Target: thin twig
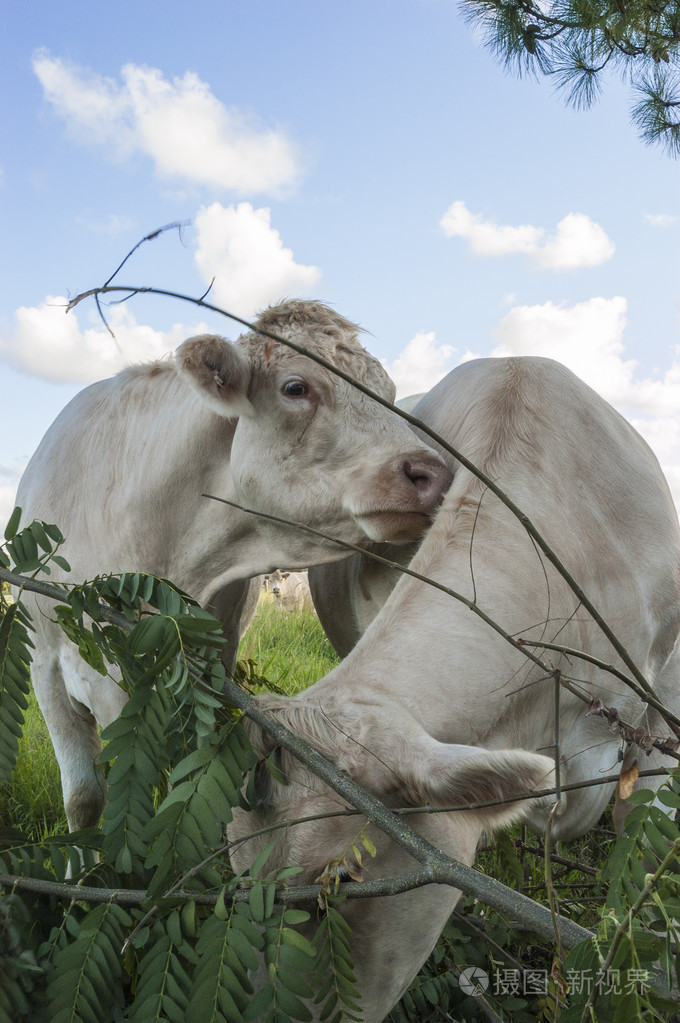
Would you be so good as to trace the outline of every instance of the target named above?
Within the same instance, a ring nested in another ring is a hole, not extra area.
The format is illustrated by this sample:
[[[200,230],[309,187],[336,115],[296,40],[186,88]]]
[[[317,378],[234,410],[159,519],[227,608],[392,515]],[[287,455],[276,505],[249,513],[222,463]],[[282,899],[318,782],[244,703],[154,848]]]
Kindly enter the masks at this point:
[[[495,950],[514,967],[521,970],[522,966],[519,960],[515,959],[511,953],[486,934],[484,927],[480,923],[480,918],[461,913],[457,910],[454,910],[451,916],[463,929],[469,930],[476,934],[481,935],[486,943]],[[486,922],[483,917],[481,919],[482,923]]]
[[[191,221],[175,221],[159,228],[144,236],[127,254],[115,270],[105,282],[104,287],[109,286],[132,255],[145,243],[156,239],[163,233],[173,230],[177,230],[181,233],[182,229],[190,225]]]
[[[496,1013],[491,1004],[481,991],[476,991],[469,996],[475,1004],[477,1009],[488,1023],[503,1023],[503,1019]],[[460,968],[455,962],[451,961],[449,967],[452,973],[458,978],[459,982],[463,971]]]
[[[556,802],[551,808],[547,818],[544,843],[544,873],[548,903],[553,924],[558,961],[561,967],[563,959],[563,950],[561,938],[559,906],[552,879],[551,865],[552,821],[559,804]]]
[[[552,677],[555,671],[537,656],[526,649],[526,645],[520,642],[510,635],[496,622],[482,611],[475,602],[454,590],[393,560],[386,558],[360,546],[337,538],[311,526],[268,513],[257,511],[216,495],[204,493],[200,496],[222,503],[242,512],[270,521],[306,532],[332,542],[345,549],[365,556],[392,569],[395,569],[428,585],[459,601],[480,618],[512,646],[527,657],[547,673],[546,677]]]
[[[60,586],[17,574],[0,567],[0,578],[21,589],[25,589],[61,602],[67,600],[67,590]],[[399,569],[441,590],[451,596],[459,597],[455,592],[397,563],[343,541],[335,540],[338,544],[366,554],[378,561]],[[125,616],[104,604],[97,604],[100,617],[128,631],[136,624],[128,620]],[[591,694],[578,689],[571,680],[561,675],[561,684],[568,689],[591,708],[595,699]],[[617,781],[619,776],[609,776],[604,779],[593,779],[562,787],[562,792]],[[657,748],[680,761],[680,757],[668,748],[667,744],[669,740],[659,739],[649,736],[650,741],[658,744]],[[489,619],[489,624],[513,645],[517,642],[520,650],[530,656],[527,651],[522,650],[522,644],[505,634],[502,629]],[[651,771],[640,772],[640,776],[655,776],[668,773],[662,768]],[[547,668],[538,658],[533,658],[539,666],[547,670],[546,678],[554,676],[554,669]],[[441,812],[441,808],[417,808],[419,809],[400,812]],[[329,539],[334,539],[309,527],[293,523],[301,528],[307,529]],[[466,809],[474,809],[497,804],[470,804]],[[640,732],[639,737],[643,743],[647,733]],[[446,812],[462,808],[459,807],[446,807]],[[287,520],[266,516],[286,524]],[[611,713],[610,709],[604,708],[607,713],[601,713],[605,717]],[[624,728],[632,729],[625,722],[621,722]],[[552,789],[540,794],[552,794]],[[225,503],[232,504],[223,499],[215,498]],[[470,610],[478,610],[473,605]],[[466,598],[459,598],[465,603]]]
[[[597,868],[584,864],[579,861],[570,859],[551,851],[550,856],[551,862],[561,865],[570,870],[577,870],[592,876],[597,877],[599,872]],[[522,842],[521,847],[524,851],[543,857],[545,854],[545,846],[535,846]]]
[[[565,657],[583,660],[618,678],[631,688],[642,701],[647,703],[659,712],[666,720],[669,725],[678,727],[672,729],[679,735],[680,717],[674,714],[661,704],[655,696],[648,693],[640,687],[634,680],[613,665],[606,662],[584,651],[559,644],[529,639],[520,638],[517,639],[518,645],[536,647],[562,653]]]
[[[680,762],[680,755],[677,751],[680,741],[676,738],[667,737],[663,738],[651,735],[646,729],[631,725],[622,719],[616,708],[605,705],[601,699],[580,689],[571,679],[562,676],[561,685],[574,695],[589,705],[589,714],[605,718],[612,728],[616,728],[624,741],[637,746],[648,753],[655,749],[668,756]]]

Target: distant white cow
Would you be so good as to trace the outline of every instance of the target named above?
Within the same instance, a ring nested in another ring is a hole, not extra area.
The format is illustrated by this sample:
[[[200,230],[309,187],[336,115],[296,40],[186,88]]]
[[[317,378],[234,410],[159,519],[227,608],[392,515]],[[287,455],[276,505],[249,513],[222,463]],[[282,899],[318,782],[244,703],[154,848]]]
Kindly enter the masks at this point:
[[[265,576],[265,585],[268,592],[272,594],[277,607],[284,612],[302,611],[315,611],[309,587],[307,571],[295,572],[281,571],[277,569]]]
[[[133,368],[86,388],[65,408],[47,433],[22,478],[17,499],[26,517],[56,522],[68,540],[62,551],[71,564],[73,580],[86,579],[103,572],[142,571],[169,578],[219,616],[226,633],[225,664],[233,665],[243,615],[260,584],[250,578],[285,563],[311,564],[339,557],[342,548],[301,531],[293,530],[201,497],[208,492],[258,510],[306,523],[353,543],[367,538],[409,540],[422,532],[451,478],[441,459],[415,437],[396,416],[312,360],[256,333],[246,333],[234,345],[210,334],[190,339],[180,346],[175,359]],[[120,687],[89,669],[52,621],[52,610],[43,600],[26,597],[33,605],[36,636],[32,679],[60,764],[67,816],[72,830],[96,823],[103,807],[105,787],[93,764],[101,747],[96,725],[104,726],[117,717],[126,699]],[[262,313],[257,326],[299,342],[390,400],[395,391],[383,368],[358,342],[356,326],[319,302],[291,301]]]
[[[338,667],[296,698],[262,697],[262,705],[345,772],[392,807],[488,799],[490,791],[504,792],[514,771],[518,787],[536,791],[546,764],[500,750],[551,751],[557,738],[563,785],[601,778],[616,766],[622,740],[603,718],[588,714],[588,706],[568,691],[561,691],[559,735],[555,736],[555,681],[461,602],[404,574],[358,643]],[[561,365],[545,358],[473,360],[452,371],[418,406],[418,415],[498,484],[530,518],[618,637],[663,702],[677,714],[680,704],[680,536],[676,510],[655,457],[640,436],[609,405]],[[457,464],[453,483],[410,568],[468,597],[509,635],[521,640],[562,644],[625,670],[599,628],[514,515],[468,470]],[[459,893],[430,887],[397,898],[344,902],[342,911],[353,928],[351,943],[367,1023],[377,1023],[399,998],[433,946]],[[229,828],[230,840],[253,836],[233,853],[234,867],[240,871],[273,835],[262,831],[271,822],[310,816],[337,808],[337,799],[286,753],[281,757],[286,786],[269,777],[256,813],[238,812]],[[301,882],[313,880],[327,863],[342,856],[361,825],[333,817],[277,831],[270,869],[286,864],[302,866]],[[663,737],[669,733],[662,720],[619,679],[589,661],[538,648],[548,662],[619,713],[622,719]],[[599,819],[613,787],[600,785],[564,793],[552,828],[555,841],[583,834]],[[414,818],[423,834],[447,852],[470,863],[482,823],[477,816],[456,813]],[[390,876],[413,864],[383,838],[366,877]],[[537,829],[545,828],[546,802],[529,810],[528,818]],[[249,726],[255,746],[265,754],[270,744],[257,726]],[[668,758],[654,750],[643,766],[672,765]],[[462,742],[488,747],[488,753],[459,749]],[[624,766],[640,753],[633,745],[624,751]],[[457,768],[462,768],[468,784],[458,788]]]

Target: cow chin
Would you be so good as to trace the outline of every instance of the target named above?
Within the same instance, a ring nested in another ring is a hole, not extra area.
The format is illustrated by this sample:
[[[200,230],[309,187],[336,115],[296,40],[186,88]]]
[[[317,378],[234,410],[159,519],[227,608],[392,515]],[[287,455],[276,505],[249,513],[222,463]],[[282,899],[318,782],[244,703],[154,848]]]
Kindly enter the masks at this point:
[[[391,510],[380,510],[362,513],[355,513],[354,518],[358,525],[373,542],[407,543],[420,539],[429,525],[431,520],[430,516],[421,512],[406,512]]]

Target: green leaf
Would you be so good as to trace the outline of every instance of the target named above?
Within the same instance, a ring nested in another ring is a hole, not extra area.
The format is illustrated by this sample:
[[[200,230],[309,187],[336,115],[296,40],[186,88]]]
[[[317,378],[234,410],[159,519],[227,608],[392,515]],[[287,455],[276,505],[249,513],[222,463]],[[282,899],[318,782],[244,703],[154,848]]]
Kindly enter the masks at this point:
[[[362,844],[367,852],[374,858],[377,854],[377,850],[372,840],[369,835],[362,831],[360,838]]]
[[[316,956],[316,950],[314,946],[310,941],[297,931],[288,927],[284,926],[281,932],[283,940],[299,949],[312,959]]]
[[[303,951],[291,944],[282,944],[279,949],[279,963],[286,965],[298,972],[304,974],[309,973],[315,965],[310,958],[306,951]]]
[[[303,975],[288,969],[280,963],[277,972],[277,979],[281,985],[294,994],[301,998],[309,999],[313,998],[314,992],[312,988]]]
[[[249,903],[253,919],[260,924],[264,921],[264,889],[261,883],[257,882],[252,885],[249,895]]]
[[[285,909],[283,913],[284,922],[292,926],[298,925],[307,922],[310,918],[310,914],[306,911],[295,909]]]
[[[260,875],[265,865],[272,853],[275,847],[275,843],[271,842],[266,846],[251,865],[248,871],[249,876],[254,877]]]
[[[664,805],[674,809],[680,809],[680,794],[674,791],[662,787],[657,793],[657,799]]]
[[[194,771],[206,766],[210,761],[214,755],[214,750],[207,742],[205,746],[200,747],[185,757],[174,767],[169,776],[169,784],[176,785],[178,781]]]
[[[18,740],[22,732],[27,696],[30,690],[30,640],[27,626],[28,618],[19,603],[14,603],[5,612],[0,620],[0,784],[10,783],[18,750]]]
[[[654,806],[650,806],[650,812],[649,810],[650,819],[671,843],[680,840],[680,830],[674,820]]]
[[[277,990],[276,999],[279,1005],[292,1019],[303,1023],[307,1023],[313,1019],[312,1011],[294,994],[282,986]]]
[[[18,506],[13,509],[4,532],[4,538],[8,541],[13,539],[17,532],[22,514],[22,509]]]
[[[632,805],[638,806],[642,804],[647,804],[651,803],[655,796],[655,794],[652,790],[646,789],[640,789],[633,792],[628,798],[627,802]]]
[[[253,971],[257,970],[259,963],[258,955],[250,943],[241,929],[231,927],[227,937],[230,947],[233,948],[240,961],[247,970]]]
[[[64,544],[65,539],[59,528],[55,524],[43,523],[44,528],[49,537],[53,540],[55,544]]]
[[[264,987],[258,991],[249,1003],[243,1014],[243,1019],[249,1023],[258,1019],[269,1007],[273,1001],[274,997],[274,989],[271,984]]]
[[[54,546],[48,536],[42,523],[38,521],[33,521],[28,528],[33,538],[41,549],[46,553],[51,553]]]

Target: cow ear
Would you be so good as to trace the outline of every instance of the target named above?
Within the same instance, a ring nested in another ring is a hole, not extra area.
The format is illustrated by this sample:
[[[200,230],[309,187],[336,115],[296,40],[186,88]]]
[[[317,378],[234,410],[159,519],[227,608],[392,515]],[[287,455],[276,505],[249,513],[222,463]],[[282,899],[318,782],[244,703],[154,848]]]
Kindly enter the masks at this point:
[[[527,794],[551,789],[554,784],[554,761],[542,755],[522,750],[486,750],[482,748],[439,743],[431,739],[432,747],[415,768],[417,777],[405,780],[414,782],[416,791],[409,794],[432,805],[447,806],[475,806],[472,812],[486,830],[500,827],[519,819],[531,808],[532,800],[525,798]],[[548,796],[546,801],[554,803],[554,797]]]
[[[251,363],[239,348],[214,335],[199,335],[184,342],[177,350],[175,360],[178,371],[210,407],[221,416],[232,419],[242,416],[253,417],[254,410],[247,396],[251,373]]]

